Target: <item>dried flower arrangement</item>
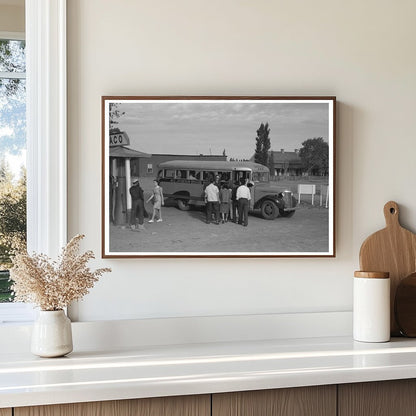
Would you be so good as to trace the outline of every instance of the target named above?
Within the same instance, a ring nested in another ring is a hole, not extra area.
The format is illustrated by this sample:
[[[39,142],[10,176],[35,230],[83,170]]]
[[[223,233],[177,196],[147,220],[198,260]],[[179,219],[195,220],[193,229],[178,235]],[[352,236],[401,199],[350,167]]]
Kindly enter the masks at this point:
[[[10,271],[10,279],[14,282],[12,288],[15,294],[14,301],[33,303],[43,310],[51,311],[63,309],[72,301],[80,299],[87,294],[102,274],[112,270],[108,268],[103,268],[92,271],[87,267],[88,260],[95,258],[93,252],[89,251],[79,255],[79,244],[85,235],[76,235],[63,249],[58,261],[54,261],[44,254],[35,254],[29,255],[26,250],[16,253],[13,259],[13,266]]]

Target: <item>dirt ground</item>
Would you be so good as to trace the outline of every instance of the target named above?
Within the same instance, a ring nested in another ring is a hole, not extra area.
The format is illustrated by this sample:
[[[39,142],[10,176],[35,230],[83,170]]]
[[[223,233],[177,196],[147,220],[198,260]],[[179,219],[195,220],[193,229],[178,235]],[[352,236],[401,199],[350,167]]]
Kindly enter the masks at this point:
[[[247,227],[229,222],[217,225],[205,223],[205,210],[196,208],[186,211],[181,211],[174,205],[167,202],[166,206],[162,207],[163,222],[148,223],[145,218],[145,231],[133,231],[127,226],[118,226],[110,225],[110,252],[132,252],[136,253],[191,252],[195,253],[208,252],[254,252],[328,252],[328,209],[303,203],[298,208],[292,218],[279,217],[271,221],[262,219],[259,215],[253,214],[249,215],[249,223]],[[150,214],[152,210],[151,204],[146,204],[146,209]],[[151,193],[145,192],[145,198]]]

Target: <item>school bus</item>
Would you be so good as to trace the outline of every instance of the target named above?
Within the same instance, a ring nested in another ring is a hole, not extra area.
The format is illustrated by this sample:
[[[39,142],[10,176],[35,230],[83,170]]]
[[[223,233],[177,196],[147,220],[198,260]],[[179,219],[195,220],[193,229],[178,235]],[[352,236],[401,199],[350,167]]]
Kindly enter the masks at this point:
[[[253,162],[245,161],[232,162],[224,161],[172,160],[159,164],[158,179],[163,189],[165,198],[170,198],[176,201],[178,208],[185,211],[189,210],[192,206],[205,206],[205,196],[204,191],[211,178],[217,179],[220,185],[226,182],[230,189],[243,178],[247,180],[251,191],[250,210],[260,212],[263,219],[272,220],[279,216],[290,217],[294,215],[297,202],[291,191],[280,188],[276,185],[272,185],[269,181],[269,169],[265,166]]]

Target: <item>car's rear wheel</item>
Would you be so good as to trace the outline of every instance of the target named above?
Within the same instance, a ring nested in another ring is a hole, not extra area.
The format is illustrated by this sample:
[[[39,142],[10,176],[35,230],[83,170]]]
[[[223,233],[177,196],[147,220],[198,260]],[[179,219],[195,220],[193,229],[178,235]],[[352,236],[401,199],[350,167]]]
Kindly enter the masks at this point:
[[[288,218],[292,217],[295,213],[295,210],[289,211],[285,211],[282,209],[280,209],[279,212],[280,216],[287,218]]]
[[[272,220],[276,218],[278,214],[278,208],[277,204],[273,201],[269,200],[266,200],[262,202],[261,207],[261,214],[264,219],[268,220]]]
[[[179,199],[177,201],[178,208],[183,211],[189,211],[190,207],[189,202],[187,200]]]

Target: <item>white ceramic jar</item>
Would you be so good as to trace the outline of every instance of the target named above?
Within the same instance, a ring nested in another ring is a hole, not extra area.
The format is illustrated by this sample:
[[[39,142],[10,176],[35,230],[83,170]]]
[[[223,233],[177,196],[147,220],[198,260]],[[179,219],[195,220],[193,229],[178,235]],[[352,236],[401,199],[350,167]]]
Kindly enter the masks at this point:
[[[385,272],[373,272],[357,271],[354,273],[353,296],[353,337],[355,341],[370,342],[386,342],[390,340],[390,284],[389,273]]]

